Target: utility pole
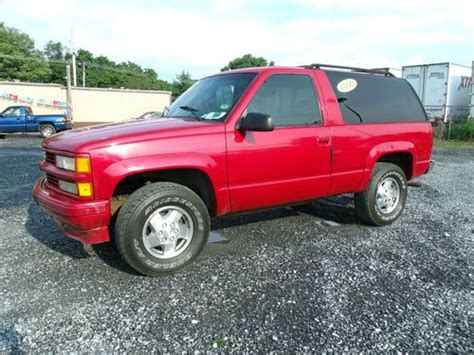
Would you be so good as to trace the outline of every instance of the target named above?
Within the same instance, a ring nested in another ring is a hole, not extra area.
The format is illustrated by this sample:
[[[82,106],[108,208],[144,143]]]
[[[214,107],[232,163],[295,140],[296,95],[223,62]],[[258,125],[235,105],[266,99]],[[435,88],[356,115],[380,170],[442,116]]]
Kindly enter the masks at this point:
[[[82,87],[85,87],[85,81],[86,75],[85,71],[86,67],[85,63],[83,61],[82,66]]]
[[[73,28],[71,28],[70,47],[71,47],[72,55],[72,61],[73,79],[73,85],[76,86],[77,86],[77,81],[76,62],[76,56],[73,39]]]
[[[66,88],[67,104],[66,102],[67,108],[67,114],[68,118],[72,120],[73,118],[72,94],[71,85],[71,66],[67,64],[66,69]]]
[[[73,77],[73,84],[76,88],[77,84],[77,80],[76,63],[76,55],[74,51],[72,54],[72,59]]]

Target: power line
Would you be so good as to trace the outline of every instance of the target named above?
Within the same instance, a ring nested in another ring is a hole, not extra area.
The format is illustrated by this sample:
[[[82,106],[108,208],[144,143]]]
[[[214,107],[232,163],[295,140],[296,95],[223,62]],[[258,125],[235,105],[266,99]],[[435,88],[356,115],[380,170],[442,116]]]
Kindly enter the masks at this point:
[[[106,71],[110,71],[125,74],[144,77],[149,77],[142,73],[133,72],[114,68],[109,66],[106,66],[94,63],[79,61],[81,64],[85,64],[87,68],[92,68]],[[41,62],[51,64],[59,64],[66,65],[70,64],[70,61],[60,60],[47,60],[40,58],[23,57],[10,55],[6,54],[0,54],[0,58],[10,59],[17,60],[30,61]]]

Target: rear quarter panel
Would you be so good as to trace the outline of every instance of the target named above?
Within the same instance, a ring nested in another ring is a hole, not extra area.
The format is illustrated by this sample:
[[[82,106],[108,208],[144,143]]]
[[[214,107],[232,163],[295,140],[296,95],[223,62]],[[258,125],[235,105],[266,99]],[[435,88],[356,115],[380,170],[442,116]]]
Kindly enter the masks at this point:
[[[425,173],[429,166],[432,148],[432,127],[428,121],[424,122],[380,123],[346,125],[344,121],[332,87],[324,71],[318,70],[316,75],[319,83],[318,91],[325,105],[326,111],[325,121],[331,128],[332,161],[330,195],[362,191],[367,187],[375,163],[384,155],[392,153],[407,152],[412,155],[412,174],[409,180]]]
[[[389,123],[339,126],[331,127],[333,150],[333,161],[331,187],[332,194],[364,190],[367,186],[374,166],[379,159],[387,154],[409,152],[412,157],[412,175],[406,178],[411,179],[423,174],[428,168],[431,157],[432,143],[432,132],[430,123]]]
[[[67,125],[62,121],[65,116],[66,115],[35,115],[33,119],[34,120],[29,121],[28,124],[28,130],[31,131],[36,131],[39,129],[39,125],[45,123],[49,123],[54,125],[57,131],[59,131],[63,130],[67,128]]]

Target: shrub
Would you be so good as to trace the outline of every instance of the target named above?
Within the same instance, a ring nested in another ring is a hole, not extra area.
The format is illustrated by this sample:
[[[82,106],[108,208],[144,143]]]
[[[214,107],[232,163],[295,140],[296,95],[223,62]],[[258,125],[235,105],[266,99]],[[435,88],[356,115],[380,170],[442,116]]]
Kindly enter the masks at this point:
[[[470,120],[468,121],[463,122],[459,123],[456,123],[452,125],[450,135],[450,139],[455,140],[470,141],[474,141],[474,120]]]

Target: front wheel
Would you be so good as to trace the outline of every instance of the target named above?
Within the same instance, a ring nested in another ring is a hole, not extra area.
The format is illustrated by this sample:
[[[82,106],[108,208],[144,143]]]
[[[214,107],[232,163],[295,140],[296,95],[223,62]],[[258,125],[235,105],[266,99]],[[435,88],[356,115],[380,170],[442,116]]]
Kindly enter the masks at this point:
[[[161,182],[147,185],[134,192],[120,210],[117,219],[115,228],[117,247],[123,258],[137,271],[148,276],[155,276],[179,270],[193,261],[201,251],[207,241],[210,228],[210,219],[206,206],[199,196],[187,187],[173,183]]]
[[[42,124],[41,126],[40,124],[39,131],[40,133],[43,138],[47,138],[56,133],[56,129],[53,125],[49,124]]]
[[[374,168],[371,179],[367,188],[362,192],[356,194],[354,199],[356,211],[360,218],[365,222],[371,225],[378,226],[390,224],[394,222],[399,216],[403,210],[406,202],[407,194],[407,187],[405,174],[399,166],[389,163],[377,163]]]

